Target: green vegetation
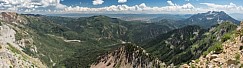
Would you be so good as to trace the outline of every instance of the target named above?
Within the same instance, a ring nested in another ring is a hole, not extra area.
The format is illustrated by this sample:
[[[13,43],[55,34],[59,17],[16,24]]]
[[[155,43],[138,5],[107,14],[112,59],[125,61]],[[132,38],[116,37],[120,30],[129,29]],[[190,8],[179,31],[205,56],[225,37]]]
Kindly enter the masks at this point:
[[[241,45],[239,50],[242,50],[243,49],[243,45],[242,47]]]
[[[15,37],[16,40],[22,40],[20,39],[24,38],[23,34],[19,33],[21,32],[16,32]]]
[[[1,21],[0,24],[1,27],[3,25]]]
[[[196,64],[197,63],[201,61],[198,59],[195,60]]]
[[[238,61],[240,61],[240,54],[237,53],[235,56],[235,59]]]
[[[194,64],[192,64],[190,68],[196,68]]]
[[[206,55],[212,51],[216,51],[213,53],[221,53],[223,49],[222,43],[221,42],[217,42],[219,43],[216,43],[212,46],[211,46],[207,49],[208,50],[204,52],[203,55]]]
[[[224,36],[222,38],[222,42],[224,42],[228,40],[232,37],[232,34],[230,33],[226,33],[228,34],[224,34]]]
[[[14,53],[19,54],[24,58],[24,60],[28,59],[29,57],[28,56],[24,54],[19,50],[9,43],[6,44],[10,47],[7,48]]]
[[[23,38],[33,38],[33,43],[28,44],[23,51],[27,54],[39,58],[49,67],[54,67],[58,68],[62,67],[73,68],[77,67],[80,68],[86,68],[90,67],[90,65],[98,60],[97,56],[98,57],[106,53],[119,47],[118,45],[121,41],[130,42],[134,43],[143,48],[151,54],[150,58],[153,59],[152,57],[157,57],[168,64],[173,63],[177,65],[188,62],[191,60],[196,59],[204,53],[208,53],[212,51],[220,52],[222,49],[222,45],[221,43],[231,38],[229,32],[234,31],[237,25],[227,22],[215,26],[215,29],[209,30],[204,29],[198,26],[188,26],[180,28],[185,25],[179,24],[175,25],[176,21],[170,20],[163,20],[156,23],[148,23],[133,21],[123,21],[118,19],[112,18],[105,16],[98,16],[75,18],[54,17],[48,16],[37,16],[39,17],[31,16],[27,16],[23,15],[28,21],[28,23],[23,25],[27,28],[19,28],[22,30],[26,30],[29,36],[22,35],[21,31],[16,33],[16,40],[19,40]],[[126,48],[128,53],[134,52],[134,47],[127,46]],[[62,38],[70,40],[79,40],[83,42],[65,42]],[[31,51],[33,45],[37,47],[37,53]],[[143,56],[146,54],[141,54],[138,56]],[[55,62],[56,66],[52,66]],[[11,50],[17,52],[17,51],[13,49]],[[221,39],[223,41],[218,41]]]
[[[29,46],[28,45],[25,49],[24,47],[24,52],[28,54],[39,58],[49,66],[52,66],[53,63],[49,61],[51,60],[55,63],[57,63],[55,67],[63,67],[61,66],[70,67],[76,66],[81,67],[89,67],[90,64],[97,60],[97,57],[109,51],[113,48],[118,47],[114,44],[120,43],[120,40],[127,41],[131,41],[135,43],[136,43],[144,41],[147,41],[143,39],[148,39],[153,38],[160,34],[164,33],[173,29],[174,27],[175,26],[167,25],[162,25],[170,22],[165,22],[161,23],[151,24],[139,22],[132,22],[122,21],[118,19],[112,18],[110,18],[106,16],[95,16],[84,18],[73,19],[73,18],[69,19],[61,17],[55,17],[41,16],[37,17],[29,16],[24,16],[31,22],[25,25],[29,28],[27,29],[35,42],[31,45],[35,45],[37,48],[38,53],[34,53],[30,51],[31,47]],[[62,38],[70,40],[80,40],[83,42],[65,42]],[[24,38],[26,38],[20,34],[17,33],[16,37],[17,39]],[[46,55],[44,56],[38,56],[42,54]],[[155,33],[151,35],[150,32]]]
[[[198,40],[203,36],[203,34],[206,30],[199,28],[201,27],[195,26],[188,26],[183,28],[174,30],[169,32],[165,34],[163,34],[148,42],[145,43],[148,43],[142,46],[144,48],[150,53],[156,56],[157,57],[159,57],[159,59],[169,64],[173,63],[177,65],[181,63],[186,62],[191,59],[192,59],[193,55],[191,51],[187,49],[191,49],[190,45],[192,45]],[[198,35],[193,33],[197,32],[198,34]],[[196,37],[196,38],[193,37],[197,36]],[[179,60],[181,61],[178,61]]]
[[[240,67],[241,68],[243,67],[243,64],[241,64]]]
[[[21,54],[21,51],[20,51],[14,47],[9,43],[6,44],[10,47],[8,49],[15,53],[20,54]]]
[[[178,65],[182,63],[190,62],[190,60],[196,59],[202,55],[206,55],[212,51],[214,51],[214,53],[218,53],[222,52],[223,47],[222,44],[225,41],[218,41],[223,39],[226,40],[230,39],[231,36],[228,36],[235,30],[237,26],[234,24],[229,22],[225,22],[218,25],[214,26],[214,28],[210,30],[206,30],[199,28],[201,27],[189,26],[185,27],[180,29],[174,30],[156,37],[155,39],[149,41],[144,43],[148,43],[142,46],[144,48],[150,53],[154,55],[160,59],[168,64],[175,63],[173,64]]]

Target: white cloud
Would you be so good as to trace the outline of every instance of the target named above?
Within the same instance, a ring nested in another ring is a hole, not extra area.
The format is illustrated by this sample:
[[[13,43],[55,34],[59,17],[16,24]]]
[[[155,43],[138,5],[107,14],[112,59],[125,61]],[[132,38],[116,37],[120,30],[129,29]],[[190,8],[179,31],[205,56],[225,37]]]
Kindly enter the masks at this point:
[[[93,1],[93,5],[99,5],[104,3],[104,1],[102,0],[93,0],[92,3]]]
[[[174,2],[173,4],[172,1],[167,1],[167,3],[171,6],[175,6]]]
[[[199,3],[207,6],[207,8],[205,10],[211,11],[209,10],[214,11],[225,11],[231,13],[242,13],[243,9],[243,6],[239,6],[233,3],[231,3],[227,5],[222,5],[211,3]]]
[[[118,0],[118,3],[123,3],[127,2],[127,0]]]
[[[54,11],[55,10],[61,10],[65,8],[66,6],[60,3],[61,0],[0,0],[0,11],[7,11],[5,10],[11,11],[22,12],[29,11],[27,12],[35,11],[39,11],[50,10]]]
[[[81,6],[71,7],[69,7],[64,10],[64,12],[70,12],[85,13],[104,13],[108,12],[117,13],[174,13],[172,12],[180,13],[184,13],[193,12],[195,7],[191,4],[189,3],[179,6],[181,5],[174,5],[159,7],[150,7],[145,5],[147,4],[143,3],[141,4],[132,6],[124,5],[114,5],[105,7],[97,8],[79,7]]]

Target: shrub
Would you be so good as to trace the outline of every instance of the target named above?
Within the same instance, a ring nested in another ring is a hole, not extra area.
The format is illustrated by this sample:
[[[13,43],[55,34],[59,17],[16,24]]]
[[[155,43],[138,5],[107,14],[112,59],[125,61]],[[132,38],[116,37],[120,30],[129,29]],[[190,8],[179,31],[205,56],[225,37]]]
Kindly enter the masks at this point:
[[[231,38],[231,34],[229,33],[228,33],[224,35],[221,40],[223,41],[221,42],[224,42],[230,39]]]
[[[240,60],[240,54],[237,53],[235,56],[236,61],[237,60]]]
[[[214,48],[216,48],[213,50],[217,53],[218,53],[222,52],[223,48],[224,47],[220,44],[216,44]]]
[[[210,52],[206,51],[204,52],[203,53],[204,57],[206,57],[206,55]]]
[[[243,48],[243,46],[240,46],[240,50],[242,50]]]
[[[65,33],[64,31],[64,37],[67,39],[72,40],[75,39],[73,40],[78,39],[79,39],[79,37],[78,33],[77,33],[73,31],[66,31]]]
[[[198,59],[196,59],[195,62],[197,63],[201,60]]]
[[[209,47],[207,51],[203,52],[204,57],[205,56],[212,51],[215,51],[215,53],[221,53],[223,49],[222,43],[220,42],[215,43],[213,46],[211,46]]]

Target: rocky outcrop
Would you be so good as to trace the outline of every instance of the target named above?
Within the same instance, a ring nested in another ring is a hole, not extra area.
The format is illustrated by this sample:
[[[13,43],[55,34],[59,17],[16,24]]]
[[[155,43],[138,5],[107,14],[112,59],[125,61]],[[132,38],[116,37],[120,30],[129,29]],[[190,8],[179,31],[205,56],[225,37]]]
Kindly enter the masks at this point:
[[[1,23],[0,28],[0,67],[3,68],[31,68],[29,67],[36,68],[46,68],[46,64],[45,66],[39,59],[35,58],[32,57],[26,54],[22,51],[22,46],[25,46],[25,44],[21,44],[19,43],[24,43],[27,41],[17,41],[15,36],[17,32],[16,30],[18,30],[18,23],[22,22],[26,19],[20,20],[24,17],[19,17],[17,13],[7,12],[2,12],[0,16]]]
[[[166,65],[161,62],[161,61],[147,53],[146,52],[144,49],[134,45],[130,44],[122,44],[122,46],[116,50],[114,50],[114,51],[102,56],[100,56],[98,62],[92,64],[91,67],[92,68],[158,68],[163,67]]]
[[[241,41],[241,36],[243,35],[238,35],[242,33],[242,24],[238,29],[236,33],[232,34],[231,37],[232,39],[227,40],[227,41],[222,44],[223,48],[221,53],[217,53],[214,51],[211,52],[205,56],[201,56],[200,58],[196,60],[192,60],[191,64],[190,62],[189,65],[190,67],[203,68],[221,68],[219,67],[226,68],[242,68],[243,64],[243,49],[242,51],[243,43]],[[185,65],[187,65],[186,63]]]

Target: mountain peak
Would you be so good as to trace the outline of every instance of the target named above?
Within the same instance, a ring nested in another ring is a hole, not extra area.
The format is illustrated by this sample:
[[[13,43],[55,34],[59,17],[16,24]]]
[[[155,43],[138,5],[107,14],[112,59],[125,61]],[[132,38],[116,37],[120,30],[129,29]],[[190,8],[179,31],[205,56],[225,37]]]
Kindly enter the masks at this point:
[[[239,24],[239,21],[236,20],[223,11],[209,11],[205,13],[202,13],[196,14],[185,20],[183,21],[186,23],[192,25],[198,25],[205,28],[209,28],[214,25],[227,21],[232,22],[236,24]]]
[[[206,13],[225,13],[226,14],[224,11],[209,11]]]
[[[18,14],[14,12],[3,12],[1,13],[2,17],[8,17],[8,18],[12,17],[16,17]]]
[[[12,22],[16,20],[18,16],[18,14],[14,12],[2,12],[1,15],[1,19],[4,21],[8,22]]]
[[[93,63],[91,66],[91,68],[97,68],[101,67],[108,68],[114,68],[112,67],[117,68],[151,68],[149,67],[155,68],[166,67],[164,66],[165,64],[163,63],[157,58],[153,56],[148,53],[146,53],[146,51],[142,48],[133,44],[121,44],[120,43],[121,47],[115,50],[108,54],[106,54],[102,56],[99,57],[98,62]]]

